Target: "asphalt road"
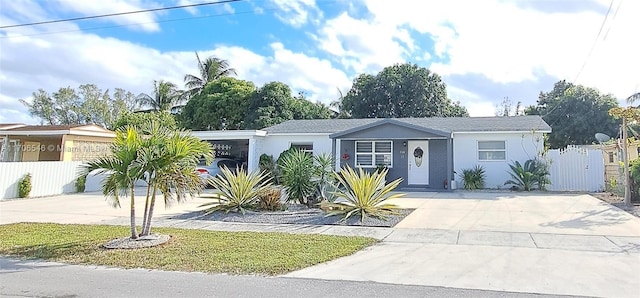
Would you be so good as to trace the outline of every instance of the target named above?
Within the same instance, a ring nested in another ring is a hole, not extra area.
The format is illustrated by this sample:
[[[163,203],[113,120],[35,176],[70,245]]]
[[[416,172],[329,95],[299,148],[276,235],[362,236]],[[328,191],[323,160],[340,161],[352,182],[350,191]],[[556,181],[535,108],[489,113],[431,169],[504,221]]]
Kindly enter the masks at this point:
[[[128,270],[91,266],[78,266],[47,262],[39,262],[0,258],[0,297],[7,297],[194,297],[347,297],[351,298],[358,297],[553,297],[545,295],[421,286],[398,285],[368,282],[341,281],[253,276],[235,276],[215,274],[156,271],[139,269]]]

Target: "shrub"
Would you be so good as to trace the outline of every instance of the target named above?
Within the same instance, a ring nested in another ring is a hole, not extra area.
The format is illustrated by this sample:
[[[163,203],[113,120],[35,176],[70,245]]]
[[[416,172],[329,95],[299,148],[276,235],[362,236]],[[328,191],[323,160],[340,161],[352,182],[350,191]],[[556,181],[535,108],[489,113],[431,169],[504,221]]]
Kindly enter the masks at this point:
[[[485,187],[485,183],[486,173],[484,167],[477,165],[470,169],[463,169],[460,177],[463,179],[464,189],[469,190],[481,189]]]
[[[77,177],[75,183],[75,188],[76,192],[80,193],[85,191],[86,187],[86,181],[87,175],[81,175]]]
[[[258,191],[257,196],[257,208],[261,210],[271,211],[284,210],[284,204],[287,200],[287,193],[285,188],[274,186],[268,186]]]
[[[18,186],[18,194],[19,198],[26,198],[28,197],[30,193],[32,188],[31,175],[32,174],[28,173],[23,176],[23,178],[19,181]]]
[[[307,153],[297,149],[292,149],[278,159],[278,165],[281,177],[280,176],[281,182],[289,191],[289,199],[298,200],[298,202],[302,204],[306,203],[309,197],[314,194],[316,185],[312,180],[314,173],[313,157]]]
[[[340,173],[335,175],[341,190],[335,191],[336,199],[334,203],[325,203],[320,207],[324,210],[329,210],[326,216],[338,215],[342,215],[344,220],[354,215],[360,215],[361,222],[366,216],[370,216],[384,219],[387,215],[396,214],[397,205],[385,203],[388,200],[402,196],[405,194],[389,194],[402,182],[401,178],[395,180],[385,185],[386,169],[381,172],[374,171],[370,173],[359,168],[357,173],[351,167],[347,166]]]
[[[228,212],[232,211],[245,213],[246,209],[252,209],[255,205],[258,198],[258,193],[266,187],[271,185],[270,179],[265,177],[263,172],[255,172],[248,173],[243,170],[237,169],[233,171],[223,166],[221,169],[222,177],[218,176],[214,177],[209,180],[210,184],[217,190],[210,197],[202,196],[216,201],[203,204],[199,207],[207,207],[204,214],[209,214],[216,211],[223,211]]]
[[[549,181],[548,177],[549,173],[547,164],[540,160],[536,159],[529,159],[523,165],[517,161],[510,165],[509,166],[511,170],[509,174],[513,178],[505,182],[505,185],[512,185],[520,190],[530,191],[536,188],[544,190]]]

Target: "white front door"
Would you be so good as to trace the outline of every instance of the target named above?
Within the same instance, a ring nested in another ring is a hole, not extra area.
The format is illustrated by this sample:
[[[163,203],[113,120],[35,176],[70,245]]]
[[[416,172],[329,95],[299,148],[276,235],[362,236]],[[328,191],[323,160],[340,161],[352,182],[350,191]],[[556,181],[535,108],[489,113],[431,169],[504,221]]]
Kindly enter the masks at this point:
[[[424,140],[420,141],[408,141],[408,150],[407,154],[408,164],[408,177],[407,183],[410,185],[429,185],[429,168],[428,141]]]

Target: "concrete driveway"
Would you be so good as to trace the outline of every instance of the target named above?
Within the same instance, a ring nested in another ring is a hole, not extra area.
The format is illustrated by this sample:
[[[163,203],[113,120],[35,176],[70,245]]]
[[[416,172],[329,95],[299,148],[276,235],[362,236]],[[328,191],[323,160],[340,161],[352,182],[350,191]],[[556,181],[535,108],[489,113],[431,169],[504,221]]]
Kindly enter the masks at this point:
[[[575,295],[609,297],[638,297],[640,283],[636,277],[640,275],[640,219],[588,195],[461,192],[448,193],[409,193],[406,198],[399,199],[395,202],[403,207],[418,208],[388,234],[381,243],[350,256],[288,274],[289,277],[378,282],[400,284],[423,285],[561,295]]]
[[[89,192],[91,193],[70,194],[38,198],[7,200],[0,200],[0,224],[23,222],[44,222],[90,224],[106,223],[129,217],[129,198],[121,198],[121,208],[114,208],[108,203],[100,192]],[[199,210],[198,206],[208,201],[198,197],[179,204],[175,203],[166,208],[162,202],[157,202],[153,218],[157,218]],[[144,204],[144,196],[136,196],[138,215],[141,220]],[[139,194],[143,194],[146,189],[140,188],[135,191]],[[158,200],[162,201],[161,195]]]

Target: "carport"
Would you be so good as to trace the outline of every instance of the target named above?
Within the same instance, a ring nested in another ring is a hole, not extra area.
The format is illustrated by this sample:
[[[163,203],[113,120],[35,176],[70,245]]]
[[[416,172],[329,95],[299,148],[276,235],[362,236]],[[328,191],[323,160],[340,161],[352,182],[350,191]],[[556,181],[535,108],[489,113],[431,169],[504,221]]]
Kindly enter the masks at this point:
[[[262,150],[263,142],[266,132],[259,130],[224,130],[220,131],[193,131],[192,134],[197,137],[212,144],[214,151],[216,157],[234,159],[246,165],[248,171],[259,170],[259,160]]]

